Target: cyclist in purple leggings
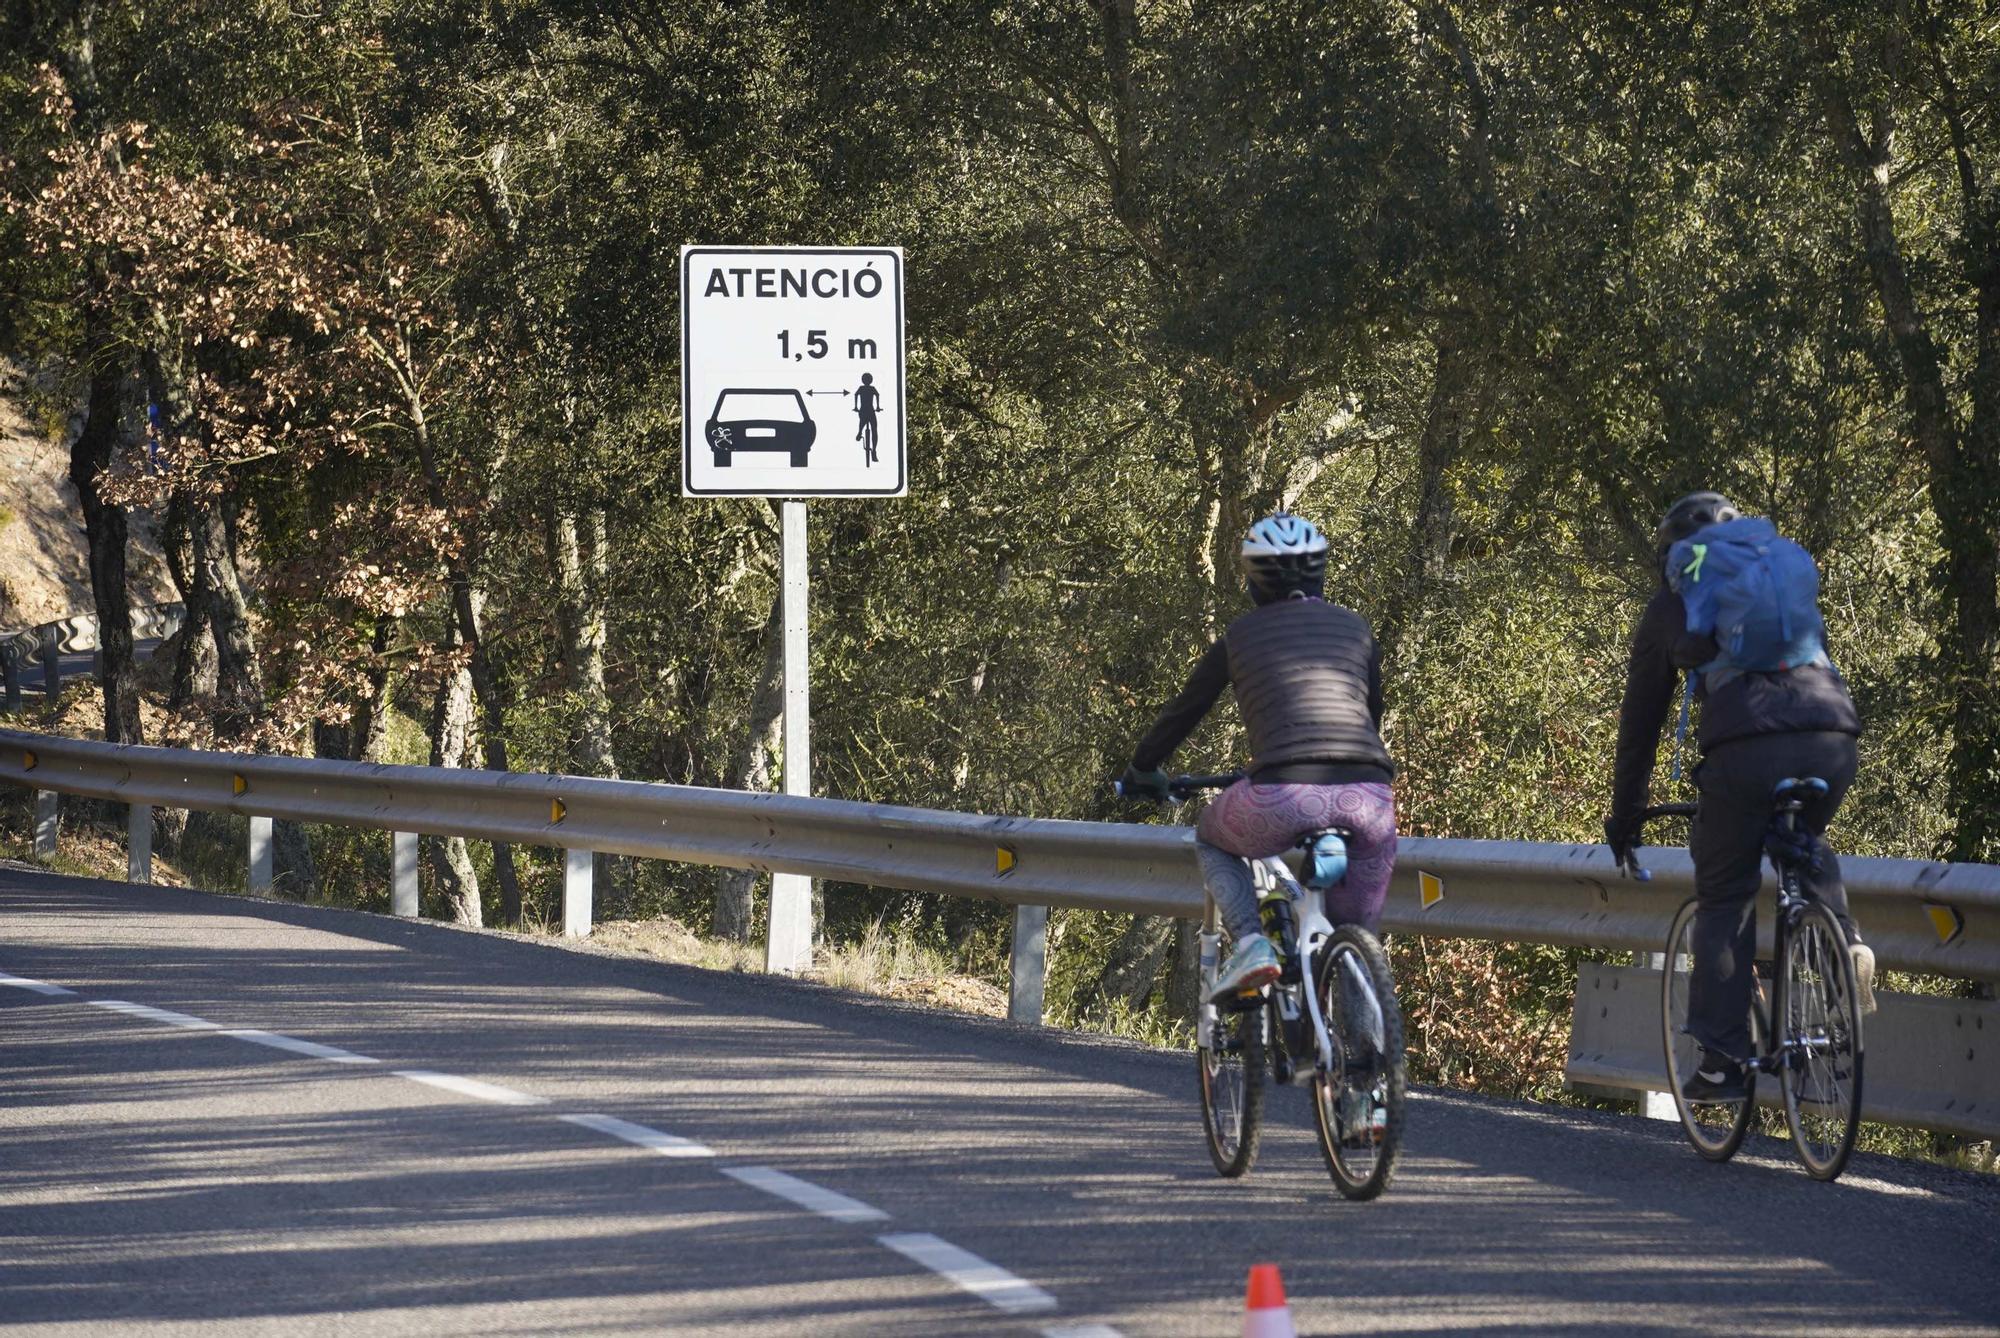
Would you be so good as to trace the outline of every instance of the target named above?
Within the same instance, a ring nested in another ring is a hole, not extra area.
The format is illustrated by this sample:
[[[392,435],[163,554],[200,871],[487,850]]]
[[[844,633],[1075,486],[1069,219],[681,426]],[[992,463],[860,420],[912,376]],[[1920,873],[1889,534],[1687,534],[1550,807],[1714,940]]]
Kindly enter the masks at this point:
[[[1328,543],[1312,523],[1281,512],[1253,525],[1241,548],[1241,562],[1255,608],[1235,620],[1200,658],[1185,689],[1168,705],[1138,745],[1123,779],[1128,792],[1166,797],[1167,776],[1161,767],[1227,688],[1233,688],[1254,757],[1247,777],[1222,793],[1202,814],[1195,833],[1204,880],[1235,946],[1217,978],[1216,999],[1259,986],[1280,974],[1279,955],[1262,933],[1249,859],[1284,853],[1308,832],[1338,826],[1350,833],[1348,874],[1344,885],[1329,896],[1328,918],[1376,929],[1394,864],[1396,843],[1392,764],[1379,735],[1382,702],[1379,649],[1367,621],[1322,597]]]

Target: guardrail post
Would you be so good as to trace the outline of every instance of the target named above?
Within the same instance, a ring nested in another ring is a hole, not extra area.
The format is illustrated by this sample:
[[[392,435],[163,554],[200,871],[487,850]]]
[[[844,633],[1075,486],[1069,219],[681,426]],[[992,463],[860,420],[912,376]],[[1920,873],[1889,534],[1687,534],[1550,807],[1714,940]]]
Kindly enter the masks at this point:
[[[392,873],[391,910],[393,915],[412,918],[419,916],[418,873],[420,837],[417,833],[394,832],[392,836]]]
[[[1010,962],[1009,1018],[1014,1022],[1041,1025],[1043,1018],[1046,959],[1046,932],[1049,910],[1046,906],[1021,904],[1015,907]]]
[[[52,704],[59,692],[61,679],[60,658],[61,652],[57,636],[46,632],[41,638],[40,653],[43,669],[45,701]]]
[[[152,878],[153,808],[147,804],[131,804],[128,810],[128,883],[151,884]]]
[[[36,810],[33,840],[33,853],[37,858],[46,859],[54,856],[57,849],[59,818],[59,793],[54,791],[36,791]]]
[[[593,851],[571,848],[566,851],[563,903],[564,936],[569,937],[588,937],[592,926],[592,889],[594,862]]]
[[[271,895],[273,879],[272,823],[270,816],[253,816],[249,817],[249,863],[248,890],[251,895],[266,896]]]
[[[0,655],[0,673],[4,673],[5,709],[11,713],[19,713],[23,708],[19,667],[13,655]]]
[[[1639,1094],[1638,1112],[1642,1117],[1655,1120],[1678,1121],[1679,1117],[1674,1098],[1671,1092],[1647,1090]],[[1660,971],[1665,970],[1665,955],[1661,953],[1648,953],[1641,951],[1633,954],[1634,965]]]

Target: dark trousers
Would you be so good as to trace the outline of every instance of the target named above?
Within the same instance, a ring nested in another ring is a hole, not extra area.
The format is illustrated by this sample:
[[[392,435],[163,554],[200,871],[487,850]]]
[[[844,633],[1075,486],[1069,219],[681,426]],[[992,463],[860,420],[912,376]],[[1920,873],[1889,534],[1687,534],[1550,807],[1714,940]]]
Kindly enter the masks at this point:
[[[1821,838],[1857,772],[1857,740],[1851,735],[1829,731],[1761,735],[1730,741],[1707,752],[1697,775],[1698,809],[1690,839],[1698,903],[1694,925],[1688,1025],[1693,1038],[1705,1048],[1739,1059],[1752,1054],[1748,1020],[1753,989],[1757,896],[1763,880],[1764,836],[1772,821],[1773,790],[1782,779],[1815,776],[1828,782],[1828,793],[1800,811],[1799,826],[1812,834],[1821,872],[1803,875],[1804,890],[1835,912],[1852,942],[1859,939],[1850,918],[1837,857]]]

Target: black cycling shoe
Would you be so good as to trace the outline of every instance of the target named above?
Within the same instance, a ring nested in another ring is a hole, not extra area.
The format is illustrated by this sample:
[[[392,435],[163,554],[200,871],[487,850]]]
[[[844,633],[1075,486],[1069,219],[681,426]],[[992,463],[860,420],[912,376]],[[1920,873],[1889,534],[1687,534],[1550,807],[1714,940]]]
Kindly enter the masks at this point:
[[[1749,1095],[1744,1070],[1740,1065],[1704,1053],[1696,1072],[1683,1082],[1682,1096],[1690,1102],[1719,1104],[1745,1101]]]

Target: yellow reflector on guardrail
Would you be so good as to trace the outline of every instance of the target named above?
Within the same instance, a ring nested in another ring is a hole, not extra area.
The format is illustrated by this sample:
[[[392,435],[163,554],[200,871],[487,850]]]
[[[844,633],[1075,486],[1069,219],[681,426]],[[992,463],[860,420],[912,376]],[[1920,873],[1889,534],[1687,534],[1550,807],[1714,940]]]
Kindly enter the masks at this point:
[[[1418,879],[1421,907],[1428,909],[1443,899],[1444,891],[1442,880],[1433,874],[1419,871]]]
[[[1924,908],[1932,923],[1941,945],[1949,945],[1964,932],[1964,920],[1962,914],[1954,907],[1944,904],[1925,902]]]

